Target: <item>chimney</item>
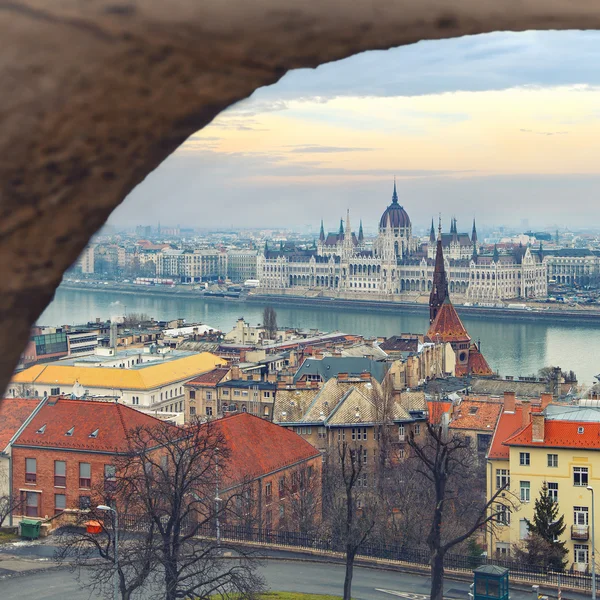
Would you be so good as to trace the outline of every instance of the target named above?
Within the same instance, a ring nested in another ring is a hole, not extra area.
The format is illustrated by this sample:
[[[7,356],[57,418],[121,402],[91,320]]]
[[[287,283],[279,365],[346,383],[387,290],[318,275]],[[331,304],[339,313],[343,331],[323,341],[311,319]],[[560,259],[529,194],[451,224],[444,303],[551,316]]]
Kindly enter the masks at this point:
[[[544,442],[545,432],[545,418],[543,413],[531,413],[532,427],[532,442]]]
[[[241,371],[239,366],[237,365],[233,365],[231,371],[231,379],[234,380],[239,380],[241,375]]]
[[[362,372],[360,376],[362,380],[365,380],[370,381],[371,379],[371,374],[368,372]]]
[[[523,400],[522,405],[522,427],[524,427],[528,425],[530,421],[531,409],[531,404],[529,400]]]
[[[504,391],[504,408],[503,412],[508,413],[515,413],[516,397],[516,392],[510,392]]]
[[[319,386],[319,382],[315,381],[311,381],[310,383],[310,387],[313,388],[318,388]]]
[[[544,392],[546,393],[541,393],[541,408],[542,412],[552,401],[553,397],[552,393]]]
[[[298,380],[296,383],[296,387],[299,389],[301,388],[305,388],[306,386],[306,381],[302,380]]]
[[[337,377],[338,381],[347,381],[348,379],[348,373],[338,373]]]
[[[241,349],[240,352],[239,361],[242,362],[246,362],[246,352],[248,352],[244,349]]]

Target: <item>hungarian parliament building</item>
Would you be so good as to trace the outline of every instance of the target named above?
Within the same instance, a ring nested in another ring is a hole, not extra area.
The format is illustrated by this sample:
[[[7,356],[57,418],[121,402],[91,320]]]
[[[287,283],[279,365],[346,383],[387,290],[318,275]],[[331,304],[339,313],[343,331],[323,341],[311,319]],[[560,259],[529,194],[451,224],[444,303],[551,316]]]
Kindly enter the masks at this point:
[[[326,234],[322,222],[318,242],[311,248],[300,248],[288,243],[270,247],[267,243],[263,252],[258,254],[257,273],[262,293],[281,294],[310,294],[337,297],[356,297],[412,299],[422,294],[428,294],[432,289],[437,241],[441,237],[446,272],[448,277],[450,293],[464,301],[493,302],[508,299],[546,297],[548,280],[547,263],[544,259],[542,248],[534,249],[528,246],[515,247],[509,254],[501,253],[494,247],[493,251],[483,252],[478,241],[475,220],[470,234],[458,232],[456,219],[452,219],[449,233],[443,233],[439,224],[437,233],[433,223],[427,243],[413,236],[411,221],[406,211],[399,203],[395,182],[392,201],[381,216],[378,234],[372,244],[366,244],[361,221],[357,235],[352,229],[349,212],[337,232]]]

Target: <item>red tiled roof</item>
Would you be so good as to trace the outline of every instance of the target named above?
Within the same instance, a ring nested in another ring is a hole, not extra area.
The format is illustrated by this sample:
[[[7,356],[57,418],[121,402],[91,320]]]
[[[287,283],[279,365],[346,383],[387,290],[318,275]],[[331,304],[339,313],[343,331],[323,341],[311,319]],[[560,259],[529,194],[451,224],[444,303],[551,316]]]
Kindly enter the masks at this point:
[[[532,423],[530,423],[519,432],[505,440],[505,446],[523,446],[569,448],[600,449],[600,423],[596,422],[584,422],[549,420],[545,420],[544,438],[544,442],[532,442]],[[583,433],[578,433],[579,427],[583,427]]]
[[[188,381],[186,385],[197,385],[214,387],[229,373],[230,369],[228,368],[217,368],[210,371],[200,375],[192,380]]]
[[[88,400],[74,400],[60,397],[55,404],[46,403],[21,434],[15,442],[15,446],[30,446],[60,448],[79,450],[116,452],[126,450],[126,431],[139,427],[156,425],[159,421],[153,417],[121,404]],[[95,430],[99,431],[95,437],[89,437]],[[36,432],[46,425],[43,433]],[[72,435],[65,434],[73,427]]]
[[[433,343],[439,339],[444,342],[467,342],[471,339],[460,319],[454,307],[450,301],[446,299],[440,308],[426,335]]]
[[[498,421],[488,456],[489,459],[494,459],[509,460],[509,450],[508,446],[504,445],[505,440],[512,436],[522,428],[522,406],[516,405],[514,413],[502,412]]]
[[[14,435],[41,402],[41,399],[3,398],[0,401],[0,452],[4,450],[7,445]]]
[[[428,409],[428,422],[435,425],[440,424],[441,420],[443,414],[449,412],[452,408],[452,402],[427,401]]]
[[[502,402],[463,400],[457,410],[450,423],[450,428],[457,429],[464,429],[485,431],[491,434],[495,429],[498,418],[503,408]]]
[[[320,452],[313,446],[291,430],[247,413],[240,413],[235,415],[222,418],[211,422],[212,426],[221,432],[225,438],[230,455],[225,471],[224,482],[224,487],[231,487],[241,483],[244,479],[253,478],[270,473],[308,459],[320,456]]]
[[[472,374],[482,376],[490,376],[494,374],[486,360],[475,344],[472,344],[469,353],[468,368],[469,374]]]

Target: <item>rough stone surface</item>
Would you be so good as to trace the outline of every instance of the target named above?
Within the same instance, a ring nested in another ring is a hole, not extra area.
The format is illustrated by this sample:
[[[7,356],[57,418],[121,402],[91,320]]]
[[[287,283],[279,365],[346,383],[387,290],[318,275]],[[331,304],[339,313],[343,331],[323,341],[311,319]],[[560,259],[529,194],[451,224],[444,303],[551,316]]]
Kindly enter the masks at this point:
[[[228,105],[251,94],[258,87],[274,83],[289,69],[314,66],[368,49],[380,49],[433,39],[500,30],[600,28],[600,4],[589,0],[366,0],[351,3],[335,0],[0,0],[0,156],[0,276],[4,286],[0,298],[0,387],[4,389],[28,336],[28,329],[49,302],[65,270],[112,211],[134,187],[190,135],[207,124]]]

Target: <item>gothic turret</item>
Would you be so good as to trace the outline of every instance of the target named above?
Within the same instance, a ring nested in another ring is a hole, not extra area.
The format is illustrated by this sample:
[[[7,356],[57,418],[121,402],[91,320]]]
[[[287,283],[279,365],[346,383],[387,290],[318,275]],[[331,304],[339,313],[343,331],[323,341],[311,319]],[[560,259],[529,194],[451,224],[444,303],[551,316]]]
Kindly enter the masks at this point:
[[[477,235],[475,219],[473,219],[473,226],[472,231],[471,240],[473,244],[477,244],[478,239]]]
[[[478,260],[478,256],[477,247],[476,243],[474,241],[473,246],[472,261],[477,264]]]
[[[344,230],[343,219],[340,219],[340,225],[338,234],[339,238],[339,240],[342,240],[344,237]]]
[[[438,231],[436,255],[435,262],[435,267],[433,277],[433,283],[431,291],[429,304],[430,308],[430,325],[434,321],[441,306],[448,297],[448,283],[446,275],[443,253],[441,229],[441,218]]]
[[[452,226],[451,230],[452,236],[452,240],[457,243],[458,239],[457,222],[456,218],[452,218]]]
[[[436,240],[435,230],[434,226],[434,222],[432,218],[430,233],[429,240],[431,244],[435,244]]]
[[[360,221],[358,238],[358,242],[362,245],[364,241],[363,227],[362,222],[362,218]]]
[[[321,220],[321,223],[319,240],[321,243],[325,242],[325,236],[323,220]]]
[[[498,263],[499,261],[499,252],[497,248],[497,247],[496,243],[494,246],[493,257],[493,262]]]

